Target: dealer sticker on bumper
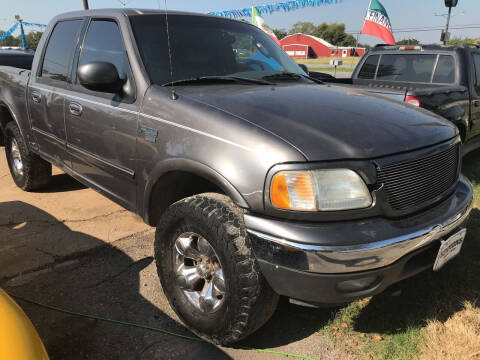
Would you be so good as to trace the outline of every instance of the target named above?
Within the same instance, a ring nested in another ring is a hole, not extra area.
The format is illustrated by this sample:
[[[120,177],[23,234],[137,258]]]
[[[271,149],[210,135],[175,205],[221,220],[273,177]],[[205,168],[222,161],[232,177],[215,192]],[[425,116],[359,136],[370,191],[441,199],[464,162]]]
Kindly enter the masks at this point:
[[[443,267],[446,263],[459,254],[466,234],[466,229],[462,229],[447,239],[442,241],[433,269],[435,271],[437,271]]]

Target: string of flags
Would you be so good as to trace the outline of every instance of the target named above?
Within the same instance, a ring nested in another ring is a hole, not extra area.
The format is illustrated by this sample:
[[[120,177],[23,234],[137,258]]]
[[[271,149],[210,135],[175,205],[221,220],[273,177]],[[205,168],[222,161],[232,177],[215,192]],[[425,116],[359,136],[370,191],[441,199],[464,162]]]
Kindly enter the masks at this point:
[[[272,14],[273,12],[282,11],[286,12],[300,9],[308,7],[313,7],[338,4],[342,2],[342,0],[292,0],[288,1],[278,2],[274,4],[263,5],[259,5],[255,6],[256,10],[261,14]],[[208,13],[211,15],[232,18],[247,17],[252,17],[252,7],[248,8],[236,9],[232,10],[216,11]]]
[[[18,25],[18,23],[15,23],[11,28],[7,30],[4,34],[0,35],[0,40],[3,40],[9,36],[17,29]]]
[[[4,33],[0,35],[0,40],[3,40],[9,36],[19,27],[20,27],[21,34],[22,40],[22,47],[25,48],[26,46],[26,42],[24,30],[24,26],[30,26],[42,28],[45,28],[47,25],[37,23],[25,22],[21,21],[23,22],[17,22],[9,29]]]

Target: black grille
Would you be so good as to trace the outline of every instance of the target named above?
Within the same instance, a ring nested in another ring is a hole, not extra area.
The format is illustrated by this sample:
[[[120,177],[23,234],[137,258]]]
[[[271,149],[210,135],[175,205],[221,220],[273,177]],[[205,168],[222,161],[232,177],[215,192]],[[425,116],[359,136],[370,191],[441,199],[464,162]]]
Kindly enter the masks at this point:
[[[437,197],[450,188],[456,181],[458,177],[459,145],[454,145],[449,148],[440,152],[420,158],[384,165],[378,169],[377,178],[379,184],[383,183],[387,196],[388,201],[391,208],[397,210],[405,210],[416,207]]]

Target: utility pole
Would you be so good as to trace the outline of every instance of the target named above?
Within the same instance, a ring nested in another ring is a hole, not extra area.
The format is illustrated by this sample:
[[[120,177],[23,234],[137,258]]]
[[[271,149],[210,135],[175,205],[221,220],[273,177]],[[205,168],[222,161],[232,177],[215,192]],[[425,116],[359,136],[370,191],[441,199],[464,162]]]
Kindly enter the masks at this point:
[[[444,34],[442,34],[442,38],[444,45],[446,45],[449,39],[449,26],[451,17],[452,7],[456,7],[458,3],[458,0],[445,0],[445,6],[449,8],[447,19],[446,28]]]
[[[83,5],[85,10],[88,10],[89,8],[88,0],[83,0]]]
[[[449,25],[451,17],[452,7],[449,7],[449,9],[447,17],[447,22],[445,32],[444,41],[444,45],[446,45],[448,40],[449,40]]]
[[[18,23],[20,27],[21,32],[22,48],[24,51],[27,47],[27,46],[25,34],[23,25],[23,21],[19,15],[15,15],[15,18]]]

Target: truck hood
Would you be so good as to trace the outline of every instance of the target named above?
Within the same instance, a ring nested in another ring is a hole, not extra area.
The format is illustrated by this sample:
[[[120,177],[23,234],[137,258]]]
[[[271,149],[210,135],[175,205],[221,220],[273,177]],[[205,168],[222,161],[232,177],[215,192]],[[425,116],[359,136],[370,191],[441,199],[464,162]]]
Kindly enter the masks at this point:
[[[453,138],[457,133],[456,128],[447,121],[425,110],[418,110],[408,105],[381,97],[369,95],[357,90],[334,86],[300,83],[294,85],[290,84],[276,86],[231,84],[227,85],[185,86],[177,89],[178,93],[191,99],[214,107],[225,112],[241,118],[283,139],[302,153],[308,161],[375,158],[426,147]]]

